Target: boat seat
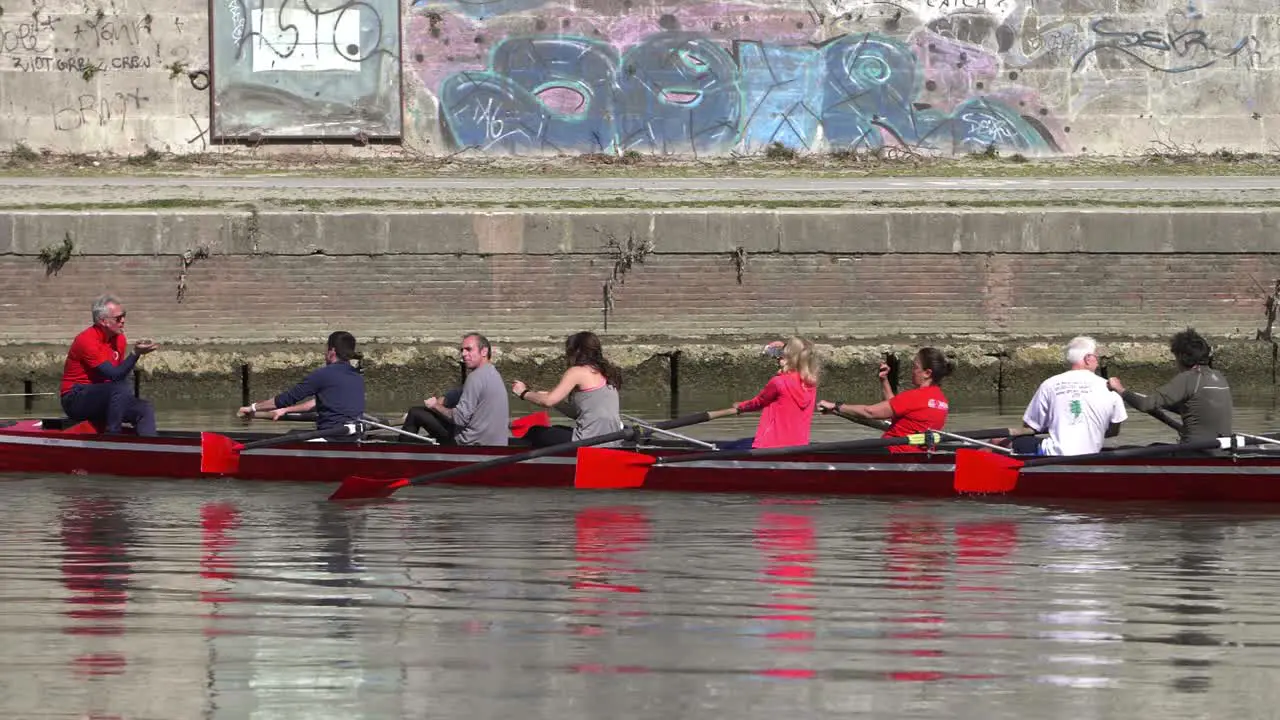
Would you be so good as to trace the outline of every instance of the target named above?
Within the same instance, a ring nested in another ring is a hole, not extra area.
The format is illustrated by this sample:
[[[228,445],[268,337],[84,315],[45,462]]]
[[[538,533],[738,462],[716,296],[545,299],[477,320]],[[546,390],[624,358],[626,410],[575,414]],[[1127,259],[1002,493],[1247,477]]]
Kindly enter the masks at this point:
[[[87,421],[75,421],[66,417],[59,417],[57,418],[44,418],[40,419],[42,429],[46,430],[69,431],[74,431],[78,433],[102,433],[103,429]],[[132,424],[125,422],[124,427],[132,428]]]
[[[46,430],[65,430],[75,426],[78,422],[66,417],[58,418],[43,418],[40,420],[42,428]]]

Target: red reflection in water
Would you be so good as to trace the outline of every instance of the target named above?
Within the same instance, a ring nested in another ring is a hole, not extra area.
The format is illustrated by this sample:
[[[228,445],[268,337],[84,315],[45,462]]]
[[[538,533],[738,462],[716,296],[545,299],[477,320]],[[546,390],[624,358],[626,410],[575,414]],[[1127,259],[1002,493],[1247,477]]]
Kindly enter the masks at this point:
[[[572,589],[622,593],[635,593],[644,592],[637,585],[617,582],[614,576],[631,574],[641,572],[632,565],[628,556],[642,549],[649,541],[648,519],[643,509],[630,507],[593,507],[580,510],[576,517],[576,558],[579,566]],[[586,596],[578,599],[590,602],[602,601],[606,598]]]
[[[887,638],[913,644],[919,641],[937,640],[943,636],[944,614],[941,609],[945,604],[944,589],[949,560],[948,537],[941,523],[928,518],[896,517],[889,521],[885,550],[887,571],[889,576],[888,589],[900,591],[904,597],[893,605],[901,609],[898,613],[885,618],[885,622],[903,627],[887,634]],[[944,678],[944,674],[933,670],[897,670],[886,673],[889,680],[896,681],[931,681]],[[946,652],[934,647],[913,647],[889,650],[890,654],[919,658],[941,658]]]
[[[606,630],[597,620],[610,615],[617,617],[639,617],[647,614],[641,611],[617,609],[611,606],[618,601],[644,591],[639,585],[629,582],[628,576],[644,572],[635,565],[634,556],[648,544],[650,538],[649,521],[646,511],[638,507],[586,507],[577,513],[575,550],[577,565],[571,586],[575,603],[574,615],[585,620],[574,627],[574,634],[583,637],[597,637],[606,635]],[[571,666],[571,671],[586,674],[640,673],[650,671],[647,667],[582,663]]]
[[[902,610],[884,621],[908,626],[903,630],[890,633],[887,638],[909,641],[941,640],[944,636],[946,589],[953,552],[955,563],[953,582],[956,590],[962,592],[994,593],[1002,589],[991,582],[991,576],[1008,572],[1008,558],[1017,545],[1017,527],[1013,522],[1001,521],[957,524],[954,528],[954,540],[942,524],[930,518],[899,517],[890,520],[886,548],[886,566],[890,576],[889,589],[902,591],[902,601],[894,604]],[[996,676],[988,674],[959,674],[923,669],[889,671],[886,676],[893,681],[928,682],[946,679],[988,679]],[[947,652],[935,647],[915,647],[889,651],[895,655],[919,658],[942,658]],[[1008,638],[1007,633],[955,635],[964,639],[991,639]],[[980,601],[999,601],[995,595]]]
[[[1005,589],[997,581],[999,577],[1008,573],[1010,569],[1010,556],[1017,546],[1018,530],[1015,523],[1008,521],[995,521],[976,523],[961,523],[956,525],[957,574],[961,576],[956,589],[967,592],[996,593]]]
[[[239,527],[241,514],[235,504],[223,502],[211,502],[201,506],[201,545],[200,576],[206,579],[232,581],[236,576],[233,560],[225,554],[237,543],[231,533]],[[214,620],[218,618],[218,604],[235,602],[235,597],[223,591],[202,591],[199,595],[200,601],[213,605],[204,617]],[[203,632],[208,636],[220,634],[219,630],[207,626]]]
[[[133,531],[120,503],[105,499],[81,499],[75,501],[60,517],[63,550],[61,568],[64,584],[70,593],[65,601],[68,606],[62,613],[71,621],[63,630],[64,634],[105,638],[124,635],[131,561],[127,548],[133,541]],[[91,677],[122,674],[127,664],[125,655],[112,651],[88,652],[71,660],[71,667],[74,674]],[[86,645],[95,642],[86,638]]]
[[[222,556],[222,552],[234,545],[234,540],[228,533],[239,526],[240,513],[237,507],[230,503],[207,503],[201,509],[202,552],[201,561],[201,577],[211,579],[231,579],[235,577],[232,562]]]
[[[778,623],[777,627],[764,635],[774,644],[773,651],[780,653],[812,653],[815,634],[812,628],[814,595],[811,591],[815,574],[816,546],[813,519],[806,514],[765,511],[758,516],[754,542],[764,558],[761,582],[773,586],[771,601],[763,605],[768,612],[757,615],[755,619]],[[817,675],[813,669],[794,667],[779,667],[761,671],[760,675],[779,678],[806,679]]]

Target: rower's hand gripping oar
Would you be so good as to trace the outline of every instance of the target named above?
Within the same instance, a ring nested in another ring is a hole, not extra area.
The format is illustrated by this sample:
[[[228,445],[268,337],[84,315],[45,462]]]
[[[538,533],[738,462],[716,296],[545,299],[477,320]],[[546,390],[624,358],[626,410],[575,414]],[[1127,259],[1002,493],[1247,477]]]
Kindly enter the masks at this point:
[[[500,456],[494,459],[477,463],[470,463],[413,478],[372,478],[357,476],[350,476],[344,479],[341,484],[330,496],[329,500],[351,500],[387,498],[400,488],[438,482],[464,475],[492,469],[569,451],[617,441],[635,439],[639,433],[635,428],[627,428],[616,432],[511,455]],[[675,429],[705,422],[713,418],[710,413],[703,412],[655,424],[661,429]]]
[[[1016,488],[1020,470],[1026,468],[1089,462],[1152,457],[1180,452],[1221,449],[1226,450],[1259,444],[1261,439],[1235,435],[1235,436],[1185,443],[1172,443],[1081,455],[1059,456],[1043,456],[1024,460],[983,450],[962,448],[956,451],[954,486],[956,492],[982,494],[1011,492]]]
[[[584,448],[579,450],[575,476],[575,487],[579,489],[621,489],[642,487],[649,471],[654,467],[706,461],[719,461],[792,455],[858,451],[905,445],[923,446],[935,444],[943,438],[935,433],[926,432],[908,436],[819,443],[795,446],[712,451],[657,457],[632,451],[603,448]]]
[[[325,439],[355,435],[360,431],[357,423],[346,424],[325,429],[296,433],[286,433],[279,436],[242,444],[227,436],[211,432],[201,432],[201,472],[213,474],[229,474],[238,471],[241,452],[284,444],[319,439]]]

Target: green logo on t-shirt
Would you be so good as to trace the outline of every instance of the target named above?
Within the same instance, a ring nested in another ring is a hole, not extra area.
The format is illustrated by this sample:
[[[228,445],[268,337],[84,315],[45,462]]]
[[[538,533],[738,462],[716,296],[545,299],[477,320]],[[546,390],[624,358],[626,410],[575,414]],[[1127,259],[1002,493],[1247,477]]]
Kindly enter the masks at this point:
[[[1069,407],[1070,411],[1073,416],[1073,419],[1078,419],[1082,414],[1082,404],[1080,400],[1071,400]]]

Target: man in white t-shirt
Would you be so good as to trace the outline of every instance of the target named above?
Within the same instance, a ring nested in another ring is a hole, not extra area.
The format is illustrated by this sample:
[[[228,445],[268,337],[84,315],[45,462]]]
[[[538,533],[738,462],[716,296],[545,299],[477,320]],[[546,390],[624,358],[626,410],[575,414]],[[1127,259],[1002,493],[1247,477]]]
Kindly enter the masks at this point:
[[[1107,381],[1096,373],[1099,363],[1097,344],[1091,337],[1075,337],[1067,346],[1066,359],[1071,369],[1045,380],[1038,388],[1023,416],[1024,425],[1039,434],[1047,433],[1048,437],[1036,442],[1034,438],[1015,438],[1013,448],[1018,453],[1049,455],[1080,455],[1100,452],[1105,438],[1119,435],[1120,424],[1127,419],[1123,398],[1108,388]]]

